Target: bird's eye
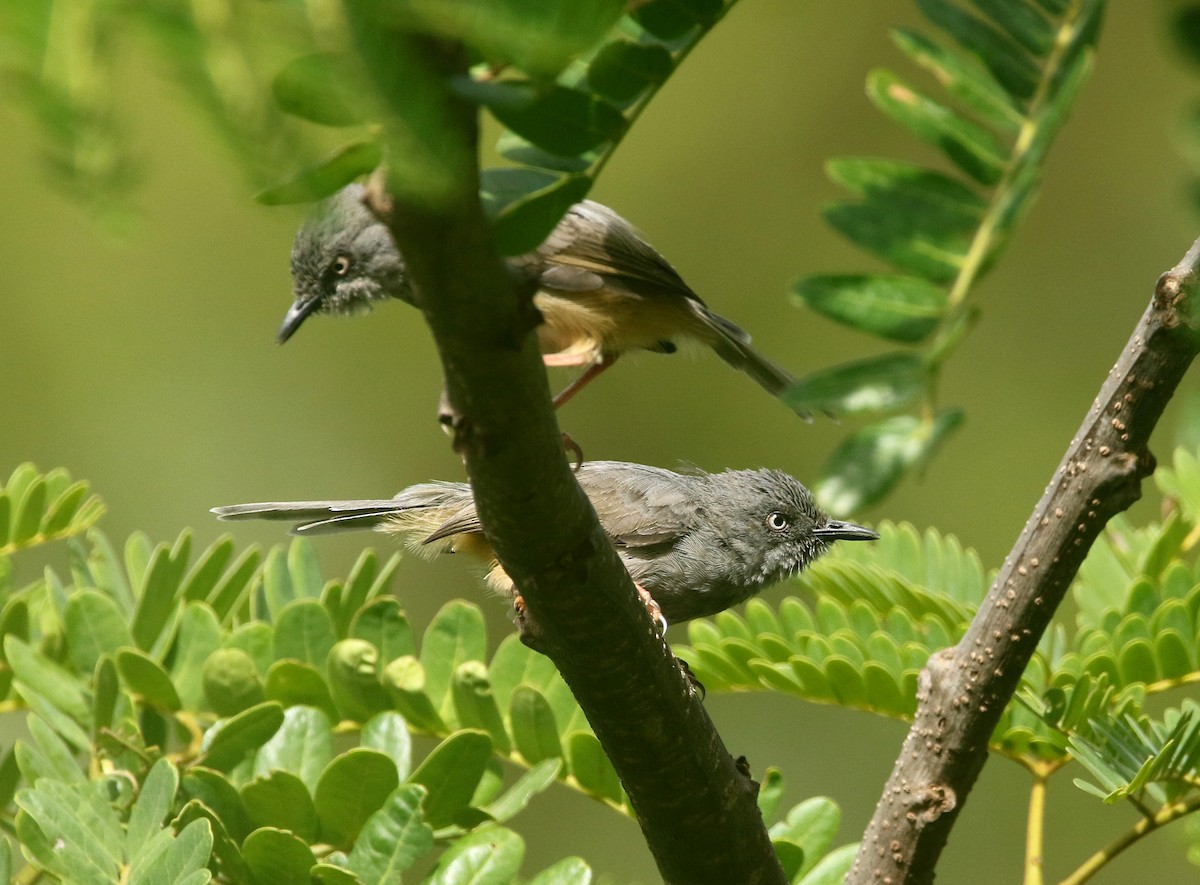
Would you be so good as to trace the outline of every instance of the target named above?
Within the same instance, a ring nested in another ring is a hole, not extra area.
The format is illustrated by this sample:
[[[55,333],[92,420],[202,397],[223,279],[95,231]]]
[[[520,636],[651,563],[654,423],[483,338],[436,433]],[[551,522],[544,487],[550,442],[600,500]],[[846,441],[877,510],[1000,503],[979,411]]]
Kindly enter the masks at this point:
[[[780,512],[776,511],[769,514],[766,520],[766,525],[771,531],[778,532],[782,532],[788,529],[790,525],[790,521],[786,515]]]
[[[351,265],[351,261],[349,257],[343,255],[339,255],[334,260],[332,264],[332,271],[338,276],[344,276],[349,272]]]

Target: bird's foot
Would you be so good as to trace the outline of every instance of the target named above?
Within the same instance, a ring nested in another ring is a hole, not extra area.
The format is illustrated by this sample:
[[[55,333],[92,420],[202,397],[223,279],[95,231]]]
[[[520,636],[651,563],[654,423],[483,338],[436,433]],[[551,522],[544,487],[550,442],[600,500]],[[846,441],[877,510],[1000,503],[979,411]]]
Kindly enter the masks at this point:
[[[513,598],[514,622],[518,630],[518,635],[522,643],[533,650],[545,654],[545,647],[541,631],[536,623],[529,615],[527,607],[521,595],[517,593]]]
[[[583,465],[584,457],[583,451],[577,442],[567,432],[561,432],[562,443],[565,451],[571,455],[573,460],[573,472],[578,472]]]
[[[668,625],[660,607],[651,594],[640,584],[635,582],[635,587],[641,600],[657,629],[657,634],[661,637],[665,637]]]

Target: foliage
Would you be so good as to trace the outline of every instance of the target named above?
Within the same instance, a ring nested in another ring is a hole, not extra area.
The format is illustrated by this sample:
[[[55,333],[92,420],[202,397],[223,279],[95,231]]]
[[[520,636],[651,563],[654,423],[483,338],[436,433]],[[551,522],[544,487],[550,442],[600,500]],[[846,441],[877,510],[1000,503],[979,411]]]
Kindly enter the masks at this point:
[[[888,265],[892,273],[814,274],[795,283],[797,301],[830,318],[891,343],[919,348],[893,351],[822,370],[802,379],[786,396],[796,409],[874,416],[875,422],[852,432],[828,459],[815,491],[824,508],[842,515],[878,502],[908,473],[921,467],[964,419],[959,407],[939,407],[937,392],[940,371],[974,321],[978,309],[967,299],[1002,253],[1036,193],[1045,157],[1090,69],[1104,1],[976,3],[969,10],[950,0],[918,0],[919,9],[959,47],[946,46],[915,30],[900,27],[891,32],[895,45],[946,93],[945,100],[893,71],[879,69],[868,75],[867,94],[884,114],[941,153],[957,174],[888,159],[845,157],[828,161],[827,175],[853,197],[825,208],[825,218],[835,230]]]
[[[0,815],[33,866],[73,882],[271,882],[281,881],[394,882],[400,871],[437,861],[425,882],[511,882],[522,864],[523,841],[504,825],[556,781],[587,794],[624,816],[630,810],[615,773],[569,691],[550,661],[508,636],[490,658],[482,613],[464,601],[449,601],[418,638],[396,598],[388,593],[395,564],[365,550],[347,579],[324,581],[308,540],[297,540],[287,549],[237,551],[228,537],[193,555],[189,533],[159,545],[136,533],[119,553],[93,525],[102,505],[62,470],[43,475],[27,463],[14,471],[0,498],[22,501],[15,524],[41,528],[19,532],[0,559],[1,685],[7,711],[28,710],[28,738],[7,749],[0,767]],[[847,863],[847,850],[829,853],[839,814],[831,801],[789,814],[773,832],[796,882],[827,883]],[[68,576],[49,566],[37,581],[13,586],[12,551],[68,543]],[[532,881],[583,883],[592,875],[583,861],[567,858]],[[783,779],[774,771],[764,799],[768,816],[775,814]],[[413,734],[435,737],[433,749],[417,760]]]

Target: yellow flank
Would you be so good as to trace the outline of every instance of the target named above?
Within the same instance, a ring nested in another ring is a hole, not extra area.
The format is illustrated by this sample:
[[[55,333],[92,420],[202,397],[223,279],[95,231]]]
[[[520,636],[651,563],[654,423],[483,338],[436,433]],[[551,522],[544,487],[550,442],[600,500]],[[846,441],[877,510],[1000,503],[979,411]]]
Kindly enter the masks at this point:
[[[679,342],[679,338],[694,338],[709,344],[713,330],[688,300],[681,297],[653,297],[602,288],[586,292],[538,291],[533,302],[544,316],[544,322],[536,329],[542,353],[578,356],[580,365],[599,362],[603,356],[617,356],[630,349],[657,350],[660,342]]]
[[[430,558],[443,553],[463,554],[484,564],[489,570],[486,576],[487,585],[497,593],[510,597],[515,595],[513,583],[496,559],[493,551],[485,536],[480,532],[464,532],[444,538],[428,544],[423,543],[424,539],[458,513],[457,507],[442,510],[420,509],[398,512],[391,517],[389,531],[403,536],[410,550],[425,558]]]

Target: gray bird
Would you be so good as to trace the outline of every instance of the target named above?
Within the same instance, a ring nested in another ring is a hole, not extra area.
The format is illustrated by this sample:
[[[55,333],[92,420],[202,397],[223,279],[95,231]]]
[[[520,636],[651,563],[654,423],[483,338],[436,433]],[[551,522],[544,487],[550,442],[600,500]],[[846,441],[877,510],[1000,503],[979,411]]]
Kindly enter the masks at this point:
[[[857,524],[831,519],[816,506],[809,491],[791,476],[776,470],[731,470],[716,474],[683,474],[636,463],[598,461],[584,463],[575,475],[596,511],[603,528],[640,591],[651,598],[667,621],[674,622],[715,614],[800,571],[823,554],[835,540],[877,540],[877,533]],[[219,518],[295,521],[294,534],[306,535],[366,528],[403,535],[415,550],[430,555],[445,552],[465,553],[487,564],[489,586],[516,599],[513,583],[501,567],[479,521],[469,483],[432,482],[411,486],[391,499],[254,503],[213,508]]]
[[[775,397],[796,382],[792,375],[751,348],[749,334],[709,309],[671,266],[627,221],[600,203],[585,201],[573,205],[539,248],[512,260],[512,264],[539,286],[533,302],[543,315],[537,333],[545,365],[586,367],[580,377],[554,399],[559,407],[630,349],[672,354],[680,343],[696,342],[711,348],[726,362],[747,374]],[[291,260],[295,299],[278,332],[279,343],[286,342],[312,313],[349,314],[367,311],[377,302],[392,297],[412,304],[414,300],[404,262],[388,230],[363,203],[364,187],[352,183],[327,200],[296,235]]]

